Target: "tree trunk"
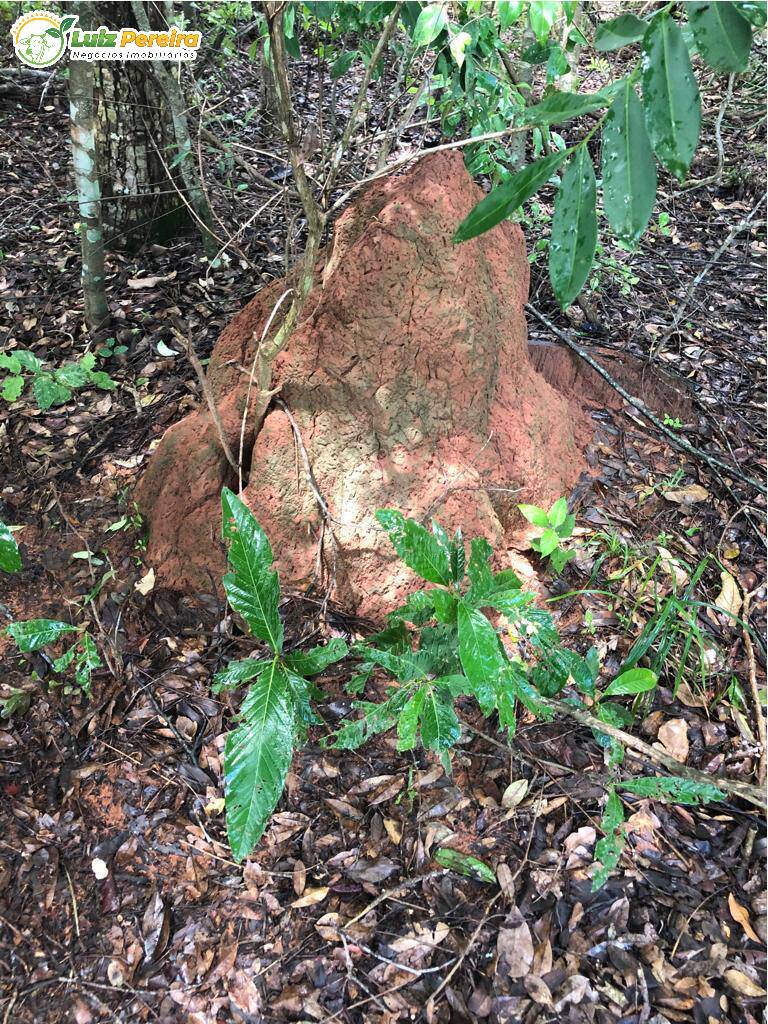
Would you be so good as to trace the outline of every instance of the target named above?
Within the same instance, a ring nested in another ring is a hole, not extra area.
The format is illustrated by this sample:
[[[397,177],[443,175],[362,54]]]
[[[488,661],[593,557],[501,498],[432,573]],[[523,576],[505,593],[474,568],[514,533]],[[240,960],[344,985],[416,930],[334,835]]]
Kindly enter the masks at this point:
[[[212,217],[201,186],[194,149],[191,143],[181,86],[163,62],[112,62],[96,64],[97,131],[98,169],[102,195],[106,245],[116,248],[137,248],[148,241],[168,241],[191,223],[200,232],[208,257],[214,255],[218,248],[211,234]],[[148,17],[142,5],[128,2],[84,4],[79,23],[87,30],[98,25],[140,27],[137,11],[148,26]],[[158,9],[153,9],[153,17],[158,18]]]
[[[71,61],[69,78],[71,129],[74,171],[80,218],[80,232],[82,252],[82,282],[86,323],[91,330],[107,325],[109,314],[105,290],[104,240],[101,216],[102,207],[97,165],[95,121],[93,64],[82,61]]]

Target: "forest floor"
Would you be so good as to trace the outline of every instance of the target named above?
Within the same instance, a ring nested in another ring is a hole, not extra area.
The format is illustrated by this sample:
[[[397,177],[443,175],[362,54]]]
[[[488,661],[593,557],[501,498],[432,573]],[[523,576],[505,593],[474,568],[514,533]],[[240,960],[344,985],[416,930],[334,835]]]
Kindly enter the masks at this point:
[[[765,834],[760,813],[740,800],[687,808],[629,797],[629,850],[604,888],[592,893],[590,875],[602,799],[603,752],[587,729],[522,719],[513,745],[470,709],[451,778],[428,753],[398,754],[389,735],[354,753],[325,749],[321,739],[350,708],[344,665],[322,680],[326,726],[313,728],[264,839],[243,866],[229,856],[222,810],[222,743],[232,706],[209,692],[212,672],[250,645],[227,618],[222,588],[188,598],[150,586],[130,493],[154,440],[199,400],[197,381],[169,331],[169,314],[183,309],[202,358],[222,328],[266,279],[281,275],[286,246],[283,214],[275,208],[240,243],[258,275],[237,260],[208,273],[194,237],[110,258],[109,286],[121,354],[106,361],[117,390],[78,392],[73,403],[42,413],[24,399],[3,410],[1,520],[17,526],[25,570],[0,584],[5,615],[89,621],[110,663],[95,675],[92,698],[54,686],[40,657],[18,658],[5,639],[3,685],[26,691],[30,707],[0,724],[0,1021],[11,1022],[181,1021],[468,1021],[758,1021],[765,997]],[[761,769],[752,683],[765,694],[766,563],[761,538],[765,499],[740,481],[682,454],[628,410],[599,413],[603,440],[592,456],[597,476],[575,496],[577,556],[556,582],[528,555],[554,603],[566,639],[594,642],[614,669],[669,593],[687,594],[662,685],[642,718],[641,734],[691,767],[757,783]],[[634,255],[606,251],[587,319],[560,315],[548,297],[545,271],[535,262],[531,303],[576,338],[638,355],[652,378],[660,367],[673,374],[684,398],[662,414],[693,444],[759,478],[764,477],[764,111],[762,91],[738,93],[723,119],[725,166],[715,182],[683,191],[662,179],[659,209],[667,213]],[[85,351],[64,99],[52,94],[40,111],[5,101],[2,117],[0,297],[7,317],[1,341],[62,362]],[[294,645],[322,635],[358,636],[362,625],[336,608],[321,617],[297,594],[285,602],[286,632]],[[236,226],[261,200],[235,186],[248,180],[210,159],[210,189],[223,220]],[[445,844],[478,857],[497,872],[498,887],[440,868],[431,855]],[[723,88],[719,81],[705,94],[705,132],[691,178],[704,180],[717,171],[713,127]],[[545,226],[546,200],[527,226],[531,251]],[[686,638],[695,637],[677,694],[671,686]],[[256,118],[238,131],[251,146],[260,140]],[[555,340],[533,319],[532,338]],[[666,339],[681,301],[686,313]]]

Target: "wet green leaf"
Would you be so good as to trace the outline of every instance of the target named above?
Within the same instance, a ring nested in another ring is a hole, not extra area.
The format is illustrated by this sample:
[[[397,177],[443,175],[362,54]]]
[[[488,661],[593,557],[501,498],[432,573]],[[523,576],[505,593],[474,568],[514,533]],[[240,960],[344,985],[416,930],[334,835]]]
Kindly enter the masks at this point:
[[[606,116],[602,137],[603,207],[612,229],[622,241],[635,242],[648,225],[655,201],[657,182],[656,166],[646,128],[642,106],[629,79],[623,79],[620,89]]]

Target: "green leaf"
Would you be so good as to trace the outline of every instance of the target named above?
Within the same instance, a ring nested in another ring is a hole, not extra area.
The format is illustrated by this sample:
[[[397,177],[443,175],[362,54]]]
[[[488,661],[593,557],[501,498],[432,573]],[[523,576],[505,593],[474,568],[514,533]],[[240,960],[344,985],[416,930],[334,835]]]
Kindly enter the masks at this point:
[[[69,388],[74,389],[80,388],[84,386],[88,380],[89,371],[76,363],[69,363],[54,372],[54,376],[57,382]]]
[[[211,688],[213,692],[217,693],[223,690],[235,688],[257,677],[272,664],[271,660],[250,658],[246,658],[228,663],[226,668],[218,672],[214,676]]]
[[[80,641],[81,648],[76,658],[75,679],[78,685],[84,690],[86,694],[90,694],[92,677],[92,673],[101,667],[102,663],[95,643],[88,633],[84,632],[81,636]]]
[[[308,651],[297,651],[287,655],[284,660],[287,668],[301,676],[310,676],[318,674],[329,666],[343,659],[348,653],[348,646],[342,638],[330,638],[325,646],[318,646]]]
[[[549,524],[549,520],[545,510],[537,506],[528,504],[519,504],[518,509],[527,521],[538,527],[546,528]]]
[[[739,15],[756,28],[761,28],[765,27],[768,13],[764,0],[734,0],[731,6],[739,13]]]
[[[594,858],[597,867],[592,876],[592,891],[596,891],[604,885],[612,871],[618,866],[622,853],[626,846],[626,837],[624,829],[620,829],[600,839],[595,845]]]
[[[57,382],[51,374],[41,373],[35,377],[32,388],[35,399],[40,410],[46,411],[51,407],[64,404],[72,398],[72,391],[67,387]]]
[[[543,125],[560,124],[581,116],[586,113],[598,110],[608,105],[608,98],[600,92],[589,94],[583,94],[560,91],[554,91],[540,102],[524,110],[523,119],[525,125]]]
[[[657,674],[648,669],[635,668],[621,674],[612,681],[606,689],[603,695],[604,697],[635,694],[649,691],[657,685]]]
[[[21,376],[15,376],[11,375],[4,379],[1,392],[3,399],[9,402],[14,402],[19,398],[23,391],[25,386],[25,379]]]
[[[687,2],[686,7],[689,21],[699,52],[706,63],[715,70],[729,72],[740,72],[746,70],[752,43],[752,31],[749,25],[731,3],[721,2]]]
[[[560,539],[558,535],[552,528],[547,528],[537,542],[538,549],[542,556],[548,556],[559,547]]]
[[[523,12],[524,4],[521,0],[498,0],[497,6],[497,10],[499,21],[499,25],[502,31],[506,30],[518,20]]]
[[[437,752],[446,751],[456,743],[460,737],[461,732],[459,722],[452,704],[442,692],[433,687],[425,692],[421,716],[421,739],[425,747]]]
[[[553,503],[547,514],[548,524],[555,528],[562,526],[566,521],[568,514],[567,498],[562,497]]]
[[[575,151],[564,172],[556,200],[552,221],[549,260],[549,274],[555,296],[563,309],[570,305],[579,293],[587,279],[593,262],[597,239],[596,182],[593,166],[586,145],[580,145]]]
[[[293,709],[289,697],[289,684],[285,669],[276,657],[269,667],[251,687],[239,714],[240,724],[227,735],[224,754],[225,796],[227,829],[230,846],[235,859],[240,862],[253,848],[262,835],[283,790],[292,757],[296,726]]]
[[[679,26],[666,14],[655,19],[645,35],[642,80],[646,125],[653,148],[660,162],[681,181],[686,177],[698,143],[701,120],[701,103],[698,88],[692,70],[687,47]]]
[[[614,788],[611,788],[603,813],[600,826],[603,831],[608,833],[617,828],[624,822],[624,816],[623,805]]]
[[[424,579],[430,582],[445,585],[451,583],[451,556],[450,545],[434,533],[431,533],[414,520],[406,519],[400,512],[390,509],[376,511],[376,518],[388,533],[390,540],[404,563]]]
[[[415,679],[422,679],[425,675],[425,668],[424,659],[412,651],[397,653],[363,645],[356,645],[352,653],[363,657],[366,662],[380,665],[402,682],[408,682]]]
[[[457,599],[456,595],[442,589],[435,589],[432,594],[435,616],[438,621],[443,624],[451,624],[455,622],[456,618],[456,609]]]
[[[648,27],[648,23],[632,14],[627,13],[609,21],[600,24],[596,31],[594,41],[595,49],[599,52],[608,52],[622,47],[642,39]]]
[[[725,800],[725,794],[714,784],[702,783],[687,779],[674,777],[648,777],[624,781],[618,784],[620,788],[639,796],[646,797],[691,805],[702,803],[720,801]]]
[[[397,730],[398,740],[397,749],[402,752],[413,749],[416,743],[419,718],[424,703],[425,691],[421,688],[412,696],[400,712],[397,723]]]
[[[635,242],[646,228],[651,216],[655,200],[657,181],[655,162],[646,129],[642,106],[629,79],[624,79],[617,95],[607,114],[603,129],[602,149],[603,203],[605,213],[613,230],[622,241]]]
[[[472,44],[472,37],[469,33],[462,31],[454,35],[451,39],[449,46],[450,51],[458,67],[461,68],[464,63],[465,57],[465,51],[468,45]]]
[[[544,43],[554,25],[559,13],[560,5],[556,0],[531,0],[529,7],[529,20],[531,28],[540,44]]]
[[[458,607],[458,634],[459,656],[464,673],[475,689],[481,693],[492,686],[493,681],[507,667],[508,662],[495,629],[485,615],[461,601]]]
[[[12,532],[5,523],[0,522],[0,570],[9,573],[21,571],[22,567],[21,559],[17,542]]]
[[[348,72],[353,63],[357,60],[360,55],[355,49],[341,54],[336,60],[331,67],[330,74],[332,80],[338,79]]]
[[[461,529],[458,528],[450,545],[450,553],[451,575],[454,583],[459,584],[463,581],[466,565],[466,553]]]
[[[26,653],[36,651],[49,644],[53,643],[63,635],[69,633],[76,632],[76,628],[70,624],[56,620],[42,619],[35,619],[20,622],[16,622],[8,627],[7,632],[15,641],[20,651]]]
[[[278,654],[282,648],[284,632],[278,609],[280,593],[278,575],[271,568],[273,553],[266,535],[251,512],[233,492],[226,488],[222,490],[223,536],[228,546],[228,560],[234,571],[224,576],[223,585],[230,605],[245,621],[253,634],[266,642]]]
[[[434,860],[442,866],[459,874],[491,884],[496,883],[496,876],[492,869],[484,862],[473,856],[448,848],[441,848],[434,854]]]
[[[460,224],[453,236],[454,243],[465,241],[475,237],[489,230],[514,213],[517,208],[550,179],[570,151],[566,150],[555,152],[529,165],[516,174],[507,182],[492,190],[484,199],[480,201]]]
[[[448,21],[444,3],[433,3],[422,9],[415,26],[412,38],[413,45],[417,47],[428,46],[436,39],[446,26]]]

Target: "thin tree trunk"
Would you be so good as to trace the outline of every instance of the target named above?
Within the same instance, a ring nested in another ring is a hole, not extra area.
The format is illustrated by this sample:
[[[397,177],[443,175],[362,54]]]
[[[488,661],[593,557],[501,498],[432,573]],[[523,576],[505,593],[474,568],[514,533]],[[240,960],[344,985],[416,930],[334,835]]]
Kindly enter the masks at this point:
[[[91,330],[107,325],[110,318],[105,289],[104,242],[101,214],[101,197],[96,154],[93,65],[85,61],[70,61],[69,78],[71,129],[74,171],[81,223],[80,230],[82,253],[82,281],[86,323]]]

